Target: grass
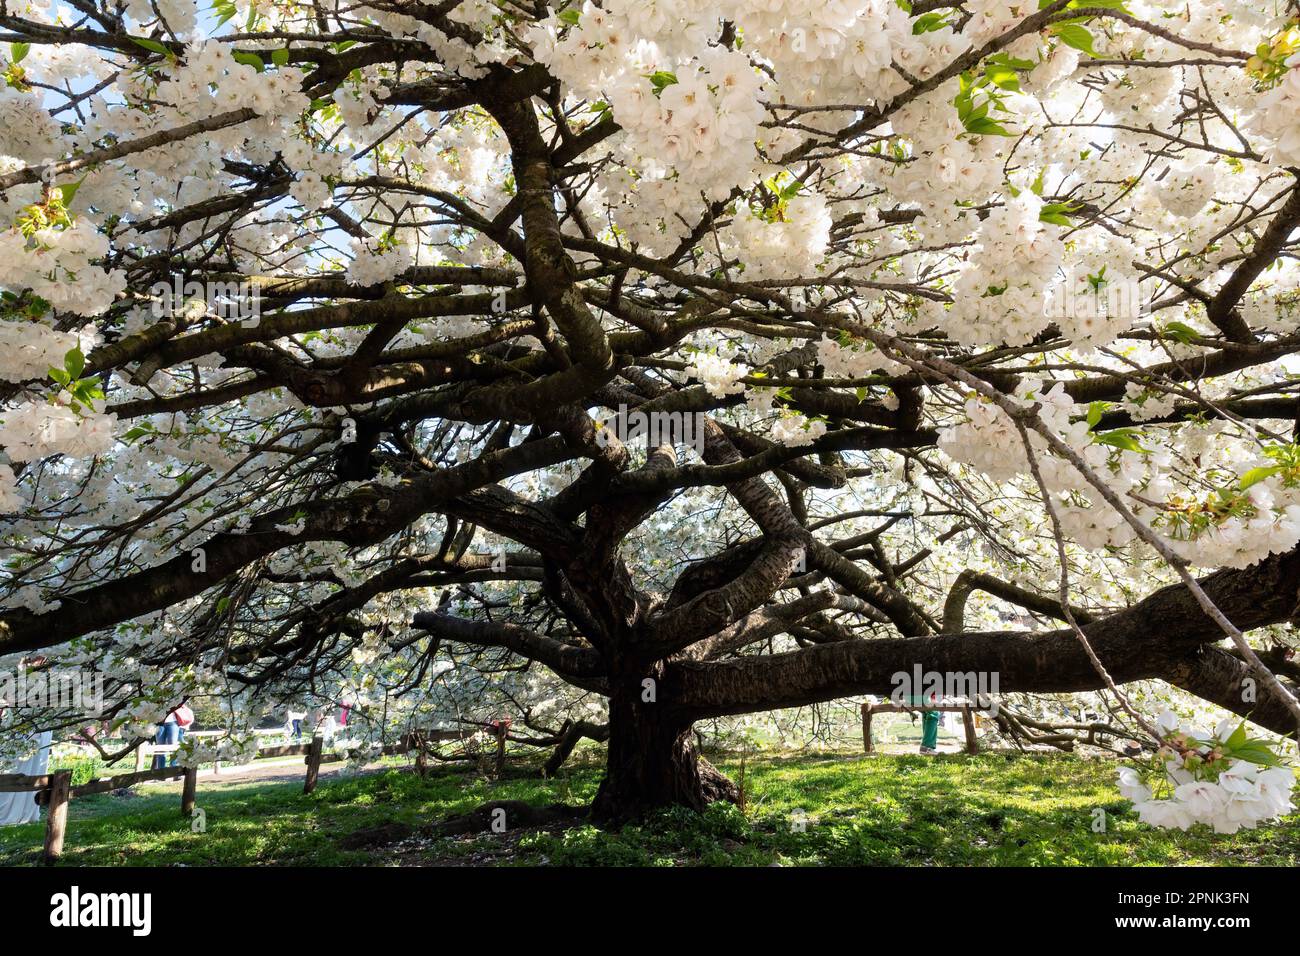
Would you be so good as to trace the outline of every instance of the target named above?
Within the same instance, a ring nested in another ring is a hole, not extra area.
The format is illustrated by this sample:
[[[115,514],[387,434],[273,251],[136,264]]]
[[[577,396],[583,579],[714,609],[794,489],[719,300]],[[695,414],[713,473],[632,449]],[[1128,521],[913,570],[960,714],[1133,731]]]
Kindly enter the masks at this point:
[[[176,785],[141,786],[129,798],[103,794],[73,801],[63,865],[405,865],[413,864],[710,865],[1107,865],[1300,865],[1300,813],[1272,826],[1231,836],[1155,830],[1140,825],[1114,788],[1114,764],[1060,755],[985,754],[977,756],[855,755],[779,755],[748,759],[745,770],[747,809],[717,804],[702,815],[673,810],[613,835],[588,825],[457,837],[414,836],[395,845],[343,850],[338,843],[349,834],[395,821],[417,827],[495,800],[583,803],[592,799],[601,773],[591,754],[553,782],[517,774],[495,782],[468,771],[437,769],[424,779],[400,769],[324,780],[312,796],[303,796],[300,782],[200,783],[198,804],[206,813],[206,832],[196,834],[180,816]],[[42,824],[0,829],[0,865],[36,863],[43,836]],[[714,761],[736,780],[738,760],[724,757]],[[1092,831],[1096,808],[1106,811],[1106,832]]]

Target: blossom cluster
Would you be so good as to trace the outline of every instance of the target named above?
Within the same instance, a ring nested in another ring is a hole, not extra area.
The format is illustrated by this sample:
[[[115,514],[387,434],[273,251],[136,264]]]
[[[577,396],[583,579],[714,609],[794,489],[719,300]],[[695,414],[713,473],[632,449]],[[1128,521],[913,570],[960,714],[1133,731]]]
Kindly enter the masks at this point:
[[[1300,488],[1269,460],[1245,455],[1240,444],[1223,440],[1198,450],[1185,440],[1179,456],[1170,445],[1143,446],[1130,430],[1096,431],[1097,410],[1074,403],[1061,382],[1042,392],[1040,383],[1029,381],[1017,392],[1017,401],[1036,407],[1043,422],[1126,507],[1133,517],[1160,535],[1171,550],[1196,566],[1245,568],[1272,554],[1286,552],[1300,543]],[[1042,436],[1030,430],[1030,443],[1045,487],[1053,497],[1062,531],[1084,549],[1101,550],[1129,544],[1138,534],[1130,520],[1113,507],[1075,464],[1051,451]],[[964,420],[941,431],[938,446],[945,454],[978,470],[995,482],[1009,482],[1030,472],[1024,441],[1009,415],[997,405],[973,394],[964,405]],[[1203,471],[1231,476],[1221,488],[1209,491],[1200,485]],[[1200,455],[1202,468],[1187,469],[1185,458]],[[1223,426],[1210,424],[1204,431],[1217,432]]]
[[[637,168],[633,197],[626,194],[619,210],[619,221],[640,241],[654,243],[657,231],[677,233],[680,214],[697,208],[701,194],[714,201],[726,198],[734,187],[753,182],[760,164],[756,146],[765,112],[761,100],[765,79],[745,53],[709,45],[703,27],[712,18],[693,15],[675,24],[676,35],[668,40],[666,2],[647,8],[636,0],[617,0],[603,8],[585,2],[576,24],[566,25],[555,14],[530,29],[526,35],[535,57],[578,93],[607,105],[622,130],[619,155]],[[694,32],[699,43],[688,43]]]
[[[34,402],[4,409],[0,414],[0,444],[14,461],[28,461],[44,455],[64,454],[74,457],[89,457],[107,450],[112,445],[112,430],[116,420],[111,414],[80,414],[68,405],[56,402]]]
[[[783,101],[804,107],[827,102],[879,103],[907,89],[908,82],[895,65],[922,81],[970,48],[971,36],[944,25],[920,33],[900,6],[890,0],[803,0],[779,4],[754,3],[750,0],[724,0],[718,11],[744,30],[747,43],[752,43],[773,65]]]
[[[817,342],[817,359],[829,376],[840,378],[858,378],[880,372],[891,375],[904,374],[907,370],[906,366],[886,356],[869,342],[852,340],[845,342],[827,336]]]
[[[730,231],[745,267],[744,278],[748,281],[785,278],[806,278],[814,275],[828,248],[832,221],[825,199],[815,193],[802,193],[785,203],[781,215],[774,220],[765,217],[746,205],[736,219]]]
[[[83,340],[94,341],[94,327],[89,325],[83,332],[63,332],[37,321],[0,321],[0,381],[18,383],[44,378],[51,367],[63,367],[68,351],[83,348]]]
[[[347,280],[349,284],[364,287],[372,286],[396,278],[413,264],[411,250],[399,243],[392,243],[383,248],[377,248],[375,243],[355,237],[351,242],[352,257],[348,270]]]
[[[59,125],[41,105],[39,97],[33,92],[23,92],[0,84],[0,115],[4,115],[5,121],[0,127],[0,156],[16,157],[29,162],[42,162],[55,153],[60,134]]]
[[[1291,795],[1297,779],[1293,768],[1277,764],[1275,756],[1263,741],[1250,741],[1240,719],[1224,719],[1212,734],[1182,725],[1176,716],[1166,710],[1157,723],[1157,730],[1167,734],[1157,757],[1159,776],[1153,787],[1166,795],[1156,798],[1151,787],[1135,769],[1126,766],[1119,771],[1119,789],[1122,796],[1132,801],[1141,821],[1151,826],[1185,831],[1198,824],[1209,826],[1217,833],[1231,834],[1283,816],[1295,809]],[[1250,759],[1232,758],[1234,751],[1248,755]]]
[[[659,164],[659,178],[667,178],[670,170],[683,180],[683,188],[693,200],[703,191],[715,199],[752,177],[756,157],[754,146],[764,111],[759,98],[764,80],[744,53],[702,45],[688,61],[678,63],[643,41],[637,52],[642,55],[640,71],[622,45],[631,39],[632,20],[621,8],[630,4],[613,4],[607,13],[587,3],[579,23],[547,50],[545,28],[535,28],[535,55],[576,88],[595,97],[604,92],[615,119],[626,133],[629,149],[644,159]]]
[[[29,289],[56,309],[84,316],[93,316],[103,312],[126,286],[126,276],[119,270],[106,271],[91,261],[105,258],[109,250],[108,239],[89,222],[79,219],[66,229],[50,226],[34,230],[29,236],[16,227],[0,233],[0,285],[15,291]]]
[[[955,341],[972,346],[1001,342],[1013,345],[1030,342],[1050,324],[1050,318],[1043,306],[1042,291],[1054,277],[1065,253],[1058,227],[1040,219],[1043,201],[1031,191],[1024,190],[992,212],[982,224],[977,237],[978,250],[971,255],[968,267],[954,286],[952,307],[943,327]]]
[[[1281,83],[1259,96],[1254,116],[1250,127],[1270,143],[1269,158],[1280,165],[1300,166],[1300,53],[1296,53],[1287,62],[1289,69]]]
[[[701,351],[695,356],[693,362],[686,370],[689,375],[702,383],[709,394],[717,398],[741,393],[746,389],[740,379],[747,373],[745,368],[714,353]]]
[[[800,447],[809,445],[827,432],[827,426],[824,420],[818,419],[809,419],[799,415],[788,415],[777,418],[773,423],[769,434],[772,440],[788,447]]]
[[[218,112],[246,108],[261,116],[296,120],[311,102],[301,91],[302,71],[291,67],[259,71],[253,63],[236,59],[230,45],[215,43],[195,43],[186,48],[184,57],[168,79],[159,84],[157,94],[158,100],[176,108],[182,116],[206,117]]]

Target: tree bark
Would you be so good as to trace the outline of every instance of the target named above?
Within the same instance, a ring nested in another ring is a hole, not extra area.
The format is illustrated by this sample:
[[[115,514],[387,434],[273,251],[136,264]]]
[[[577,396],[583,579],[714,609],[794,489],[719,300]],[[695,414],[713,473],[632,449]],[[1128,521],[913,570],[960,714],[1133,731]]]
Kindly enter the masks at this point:
[[[609,737],[606,773],[591,808],[592,818],[597,824],[616,827],[641,817],[654,810],[671,806],[684,806],[698,811],[718,800],[739,801],[739,788],[698,754],[692,729],[693,720],[662,702],[643,701],[640,681],[616,686],[611,694],[609,708]]]
[[[931,671],[997,675],[999,692],[1059,693],[1098,690],[1104,684],[1072,631],[1064,629],[1050,632],[981,632],[834,642],[790,652],[715,661],[672,660],[664,667],[658,695],[686,712],[695,720],[798,706],[861,694],[890,694],[894,688],[894,675],[918,664]],[[1207,616],[1184,585],[1174,583],[1133,606],[1098,619],[1083,627],[1090,643],[1116,683],[1163,678],[1279,734],[1294,734],[1296,725],[1288,710],[1263,687],[1257,701],[1242,694],[1252,673],[1245,664],[1215,645],[1224,638],[1223,630]],[[1294,619],[1300,594],[1300,549],[1271,556],[1245,569],[1223,569],[1200,579],[1201,586],[1227,617],[1243,631]]]

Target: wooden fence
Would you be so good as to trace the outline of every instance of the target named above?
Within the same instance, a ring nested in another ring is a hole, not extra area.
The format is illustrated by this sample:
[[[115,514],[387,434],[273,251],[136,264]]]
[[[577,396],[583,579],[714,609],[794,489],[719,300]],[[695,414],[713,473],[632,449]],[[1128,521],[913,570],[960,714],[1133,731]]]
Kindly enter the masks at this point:
[[[945,702],[921,706],[895,703],[891,701],[876,704],[864,703],[861,708],[864,751],[869,754],[874,752],[871,727],[873,715],[879,713],[914,713],[929,710],[938,711],[961,712],[963,716],[966,749],[967,753],[974,754],[979,751],[973,712],[987,709],[966,701]]]
[[[137,772],[145,770],[151,757],[161,754],[170,754],[176,751],[180,745],[165,745],[157,744],[147,741],[135,749],[135,768]],[[199,739],[207,737],[220,737],[225,735],[220,731],[187,731],[184,739]],[[251,734],[256,737],[267,736],[281,736],[286,732],[282,727],[274,729],[254,729]],[[259,748],[258,756],[268,753],[276,748]],[[217,760],[214,764],[214,770],[219,773],[221,766],[221,762]]]
[[[188,819],[195,810],[198,767],[168,766],[99,778],[75,787],[71,785],[72,770],[64,770],[42,775],[0,774],[0,792],[34,792],[35,802],[47,808],[43,860],[51,864],[61,857],[65,838],[69,803],[73,798],[108,792],[151,782],[183,778],[180,813]],[[323,737],[316,735],[307,743],[262,747],[257,750],[255,759],[304,755],[306,767],[304,794],[309,794],[315,789],[321,765],[348,760],[345,754],[325,753]],[[476,731],[468,730],[428,730],[407,732],[395,744],[385,745],[377,755],[390,756],[416,751],[416,769],[423,774],[427,766],[428,749],[431,744],[464,739],[473,735]],[[498,766],[504,756],[505,734],[503,729],[489,728],[493,731],[497,744]],[[177,746],[144,744],[139,750],[154,754],[174,752]],[[144,758],[137,753],[137,768],[142,768]]]

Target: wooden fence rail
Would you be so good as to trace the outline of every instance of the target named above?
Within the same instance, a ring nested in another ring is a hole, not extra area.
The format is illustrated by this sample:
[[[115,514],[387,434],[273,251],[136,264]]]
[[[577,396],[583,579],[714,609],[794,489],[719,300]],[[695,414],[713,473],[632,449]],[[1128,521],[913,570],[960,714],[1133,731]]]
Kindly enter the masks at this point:
[[[864,751],[869,754],[874,752],[874,745],[871,728],[873,715],[879,713],[914,713],[928,710],[956,712],[962,713],[965,732],[966,753],[974,754],[978,753],[978,747],[973,712],[988,709],[965,701],[920,705],[900,704],[892,702],[886,702],[874,704],[864,703],[861,708]]]
[[[0,792],[34,792],[35,801],[46,808],[46,830],[43,859],[48,864],[61,858],[65,838],[69,803],[72,798],[108,792],[151,782],[183,778],[181,812],[188,819],[195,811],[198,767],[168,766],[143,770],[143,757],[138,755],[147,748],[151,754],[174,752],[177,746],[144,744],[137,752],[137,768],[135,772],[98,778],[75,787],[71,785],[72,772],[67,770],[41,775],[0,774]],[[263,747],[257,750],[255,759],[305,755],[306,773],[304,793],[309,794],[315,789],[321,765],[347,760],[344,754],[325,753],[323,737],[316,735],[309,743]],[[433,743],[465,739],[476,732],[467,730],[428,730],[405,733],[395,744],[385,745],[380,753],[385,756],[417,751],[417,767],[422,773],[427,764],[427,749]]]
[[[142,783],[167,780],[182,776],[186,772],[186,768],[178,766],[171,766],[134,772],[126,774],[98,778],[87,783],[72,788],[71,797],[81,797],[135,786]]]
[[[46,789],[51,784],[51,775],[44,775],[34,776],[18,774],[0,774],[0,792],[21,792]]]

